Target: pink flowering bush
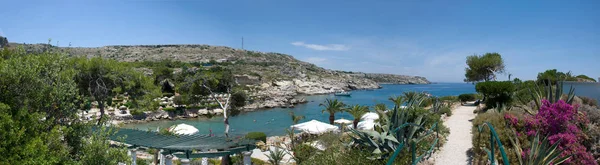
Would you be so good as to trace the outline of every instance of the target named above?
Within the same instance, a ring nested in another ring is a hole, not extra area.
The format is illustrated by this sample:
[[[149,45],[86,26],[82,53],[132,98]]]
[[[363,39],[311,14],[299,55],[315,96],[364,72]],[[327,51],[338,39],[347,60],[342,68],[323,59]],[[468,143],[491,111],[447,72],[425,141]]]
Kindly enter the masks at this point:
[[[530,116],[526,116],[524,124],[522,127],[518,125],[518,120],[510,116],[505,116],[505,120],[512,125],[513,125],[522,133],[532,138],[538,132],[542,135],[546,135],[552,145],[560,140],[559,149],[564,151],[561,156],[571,155],[571,158],[564,163],[567,164],[594,165],[598,164],[594,159],[591,153],[587,151],[585,146],[581,144],[589,137],[581,130],[587,126],[588,120],[584,113],[577,113],[577,108],[570,105],[561,100],[553,104],[544,99],[542,102],[542,106],[536,115]]]

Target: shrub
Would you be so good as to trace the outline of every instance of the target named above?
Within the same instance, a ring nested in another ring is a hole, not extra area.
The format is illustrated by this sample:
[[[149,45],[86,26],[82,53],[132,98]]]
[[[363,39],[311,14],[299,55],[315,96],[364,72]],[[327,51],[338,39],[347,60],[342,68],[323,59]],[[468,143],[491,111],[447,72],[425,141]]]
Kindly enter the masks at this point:
[[[500,105],[509,105],[512,101],[512,94],[515,90],[515,88],[514,84],[510,81],[490,81],[486,82],[481,82],[476,84],[476,91],[482,94],[483,94],[485,102],[487,109],[492,108],[494,108]]]
[[[512,128],[507,125],[507,121],[512,121],[509,119],[516,119],[521,122],[514,125],[523,124],[522,120],[518,120],[523,118],[522,113],[518,113],[513,111],[499,112],[490,111],[478,114],[472,122],[473,124],[472,130],[473,134],[472,138],[473,148],[473,152],[475,156],[473,164],[484,164],[488,160],[486,152],[485,153],[484,148],[490,148],[490,129],[485,129],[480,133],[477,127],[486,122],[488,122],[494,126],[495,130],[498,134],[500,140],[504,146],[506,152],[511,164],[518,164],[518,160],[514,150],[514,147],[510,141],[510,138],[514,136],[514,134],[511,129]],[[529,142],[526,136],[518,136],[519,140],[522,144],[528,144]],[[500,159],[497,161],[501,162],[501,156],[499,152],[496,152],[494,157]]]
[[[137,115],[141,115],[144,114],[143,111],[137,109],[133,109],[135,110],[130,111],[131,115],[135,115],[133,116]]]
[[[443,97],[439,97],[439,100],[447,102],[455,102],[459,101],[459,97],[455,96],[441,96]]]
[[[174,112],[176,109],[174,107],[168,106],[162,109],[165,111],[170,112]]]
[[[578,96],[582,101],[583,104],[591,106],[598,106],[598,103],[596,99],[591,98],[583,96]]]
[[[217,102],[217,104],[210,104],[208,105],[208,109],[213,109],[220,108],[220,106]]]
[[[262,141],[266,143],[266,134],[262,132],[250,132],[244,137],[247,139],[258,140]]]
[[[452,116],[452,111],[450,107],[443,107],[445,108],[441,108],[441,109],[438,113],[442,115],[442,114],[446,114],[448,116]]]
[[[173,93],[162,93],[163,97],[170,97],[174,95]]]
[[[469,101],[475,101],[475,94],[462,94],[458,96],[458,99],[461,100],[459,101],[463,103]]]
[[[570,159],[564,163],[570,164],[582,164],[586,165],[591,164],[597,164],[594,159],[592,154],[588,152],[586,148],[582,143],[587,139],[587,135],[582,131],[582,127],[585,128],[588,123],[587,117],[583,113],[579,113],[574,107],[561,100],[555,103],[551,103],[546,100],[542,100],[542,105],[538,113],[532,116],[527,116],[525,119],[525,123],[524,127],[521,131],[528,136],[533,136],[538,132],[543,135],[547,135],[551,145],[561,140],[558,148],[565,151],[560,156],[572,155]]]
[[[293,150],[294,154],[294,159],[298,164],[302,164],[303,162],[307,160],[315,154],[316,154],[317,150],[317,149],[309,145],[305,144],[299,144],[301,145],[297,145]]]

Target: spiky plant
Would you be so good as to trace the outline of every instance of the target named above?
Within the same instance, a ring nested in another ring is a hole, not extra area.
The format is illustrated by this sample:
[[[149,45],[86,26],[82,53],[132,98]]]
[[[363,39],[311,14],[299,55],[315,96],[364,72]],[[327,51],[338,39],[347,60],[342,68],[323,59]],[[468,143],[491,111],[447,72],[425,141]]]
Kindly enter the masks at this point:
[[[563,94],[563,83],[561,82],[557,83],[554,94],[552,90],[552,85],[550,81],[544,88],[543,90],[536,84],[532,91],[531,87],[528,89],[532,97],[536,107],[530,107],[529,104],[530,100],[519,98],[520,103],[519,107],[523,108],[526,112],[533,115],[537,113],[537,110],[541,109],[542,104],[542,100],[546,99],[551,103],[555,103],[559,101]],[[569,104],[572,104],[575,94],[575,89],[571,86],[567,95],[565,102]]]
[[[353,128],[356,129],[357,129],[357,125],[363,115],[369,112],[369,108],[368,106],[358,105],[358,104],[351,107],[347,108],[346,107],[346,112],[350,113],[353,117],[354,118],[353,123]]]
[[[270,164],[275,165],[280,165],[285,155],[285,151],[282,150],[277,147],[273,147],[275,148],[275,151],[271,150],[269,150],[269,155],[267,155],[268,161]]]
[[[306,117],[302,115],[294,115],[296,114],[292,111],[290,111],[290,115],[293,122],[293,124],[298,124],[299,122],[300,121],[304,119]]]
[[[405,96],[390,98],[396,105],[392,112],[391,116],[389,116],[385,113],[380,113],[380,119],[378,124],[377,122],[375,131],[368,130],[362,131],[352,129],[351,132],[356,136],[351,136],[353,140],[349,145],[355,145],[365,147],[371,150],[377,156],[372,158],[385,158],[389,159],[387,164],[391,164],[402,150],[408,146],[412,157],[412,164],[416,164],[425,156],[430,154],[438,140],[436,137],[429,150],[418,156],[416,146],[418,143],[432,135],[437,124],[435,124],[429,129],[424,128],[423,115],[414,118],[413,123],[408,121],[413,119],[410,116],[410,112],[418,109],[421,104],[420,104],[425,97],[420,97],[419,95],[409,94],[405,93]],[[407,105],[406,109],[400,109],[400,105]]]
[[[342,102],[336,99],[333,100],[329,99],[325,99],[327,100],[323,103],[319,104],[319,106],[323,106],[326,108],[322,110],[322,113],[328,112],[329,114],[329,118],[330,124],[334,124],[335,117],[335,113],[341,112],[344,111],[345,107],[345,104]]]
[[[558,145],[559,145],[562,139],[559,139],[554,145],[550,145],[550,144],[546,136],[540,142],[540,136],[538,133],[531,142],[529,152],[524,160],[520,155],[524,155],[524,152],[516,135],[516,131],[512,130],[515,134],[514,138],[510,138],[511,142],[514,146],[517,157],[519,161],[520,165],[556,165],[561,164],[570,158],[570,156],[559,157],[563,151],[558,149]]]

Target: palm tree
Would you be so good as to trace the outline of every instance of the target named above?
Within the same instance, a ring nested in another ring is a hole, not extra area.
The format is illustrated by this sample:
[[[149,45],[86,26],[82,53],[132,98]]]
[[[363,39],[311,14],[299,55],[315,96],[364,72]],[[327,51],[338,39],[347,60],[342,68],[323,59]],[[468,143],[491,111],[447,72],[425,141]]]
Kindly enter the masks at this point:
[[[293,122],[293,124],[298,124],[299,121],[304,119],[305,117],[306,116],[298,115],[300,116],[294,115],[296,114],[292,111],[290,111],[291,118]]]
[[[379,103],[374,106],[374,110],[379,111],[385,111],[387,110],[387,106],[383,103]]]
[[[325,109],[322,110],[322,113],[328,112],[330,116],[329,117],[330,124],[334,124],[335,117],[335,113],[344,111],[345,107],[344,103],[335,99],[336,100],[326,99],[326,101],[318,105],[321,106],[325,106]]]
[[[405,98],[402,96],[398,96],[394,97],[391,97],[388,99],[394,103],[394,109],[400,108],[405,101]]]
[[[356,129],[357,129],[357,125],[363,115],[369,112],[369,108],[370,107],[366,106],[359,105],[358,104],[346,109],[346,112],[350,113],[354,118],[353,123],[353,128]]]

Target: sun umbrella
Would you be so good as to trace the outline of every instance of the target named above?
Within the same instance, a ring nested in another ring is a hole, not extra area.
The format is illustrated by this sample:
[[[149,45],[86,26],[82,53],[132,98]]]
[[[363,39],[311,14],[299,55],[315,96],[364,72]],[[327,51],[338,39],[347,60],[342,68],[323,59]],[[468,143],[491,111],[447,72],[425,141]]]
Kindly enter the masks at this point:
[[[365,121],[366,120],[375,120],[379,119],[379,115],[378,114],[373,112],[371,112],[364,114],[361,118],[361,120]]]
[[[169,129],[169,131],[174,133],[176,134],[189,135],[194,134],[199,132],[199,130],[193,126],[186,124],[180,124],[172,126]]]
[[[316,120],[312,120],[310,121],[294,125],[293,125],[290,127],[307,133],[314,134],[320,134],[331,131],[337,131],[339,127],[325,123]]]
[[[341,118],[343,119],[338,119],[334,121],[334,123],[341,124],[350,124],[353,122],[350,120],[345,119]]]

